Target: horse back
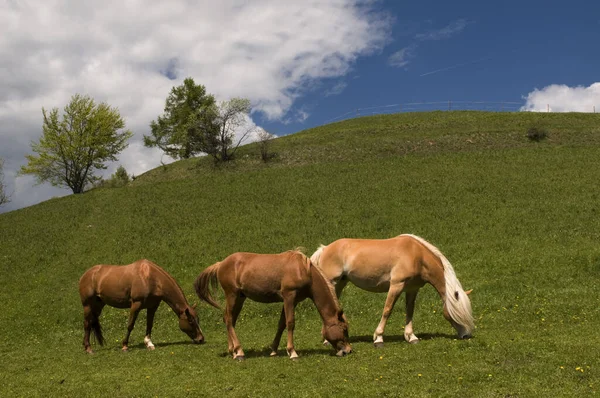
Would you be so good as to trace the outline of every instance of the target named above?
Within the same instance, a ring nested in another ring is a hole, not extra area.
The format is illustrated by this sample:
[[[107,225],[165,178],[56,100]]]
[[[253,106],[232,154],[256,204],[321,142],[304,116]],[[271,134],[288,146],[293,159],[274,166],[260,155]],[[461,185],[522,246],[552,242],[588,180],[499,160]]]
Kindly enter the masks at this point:
[[[390,281],[395,280],[400,281],[415,277],[420,273],[422,263],[423,247],[412,238],[401,236],[396,238],[386,239],[352,239],[346,238],[335,241],[326,247],[321,255],[321,268],[330,281],[346,277],[355,284],[367,290],[384,291],[388,288]]]
[[[221,262],[218,273],[218,278],[224,290],[236,290],[242,293],[254,301],[265,302],[281,301],[281,292],[285,290],[296,290],[308,288],[310,284],[310,260],[298,252],[290,251],[278,254],[236,253],[231,255]]]
[[[120,308],[127,308],[131,305],[131,301],[142,301],[147,297],[156,293],[157,287],[161,287],[158,282],[162,274],[155,268],[159,267],[147,260],[140,260],[128,265],[96,265],[84,273],[80,280],[79,289],[82,302],[93,296],[98,297],[107,304]]]

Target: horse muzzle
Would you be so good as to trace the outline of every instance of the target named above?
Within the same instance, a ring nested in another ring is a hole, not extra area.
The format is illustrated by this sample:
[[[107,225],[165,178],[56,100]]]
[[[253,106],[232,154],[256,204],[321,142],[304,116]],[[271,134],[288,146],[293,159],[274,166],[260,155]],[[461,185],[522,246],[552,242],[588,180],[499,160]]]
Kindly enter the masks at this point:
[[[336,354],[336,356],[341,357],[343,357],[351,353],[352,351],[352,349],[350,345],[347,345],[347,346],[339,350]]]

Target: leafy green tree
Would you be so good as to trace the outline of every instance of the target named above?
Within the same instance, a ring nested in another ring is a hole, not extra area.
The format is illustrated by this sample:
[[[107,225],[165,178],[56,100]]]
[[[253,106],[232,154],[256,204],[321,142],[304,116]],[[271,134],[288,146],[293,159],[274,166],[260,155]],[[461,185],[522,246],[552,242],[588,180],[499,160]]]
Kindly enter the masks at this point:
[[[224,162],[233,159],[236,151],[239,146],[256,127],[250,121],[249,115],[251,108],[249,100],[244,98],[233,98],[228,101],[223,101],[217,106],[212,108],[216,116],[214,122],[218,129],[207,130],[208,135],[203,141],[202,151],[212,156],[216,162]],[[235,143],[236,133],[239,138]]]
[[[181,86],[173,87],[166,101],[163,115],[150,123],[151,136],[144,135],[144,144],[148,147],[157,147],[173,158],[189,158],[204,151],[206,137],[211,137],[217,129],[215,122],[216,115],[214,111],[215,98],[207,93],[204,85],[196,85],[192,78],[186,78]]]
[[[43,133],[38,143],[32,141],[32,150],[38,155],[27,155],[28,164],[20,168],[20,175],[28,174],[35,175],[39,183],[48,182],[55,186],[62,186],[71,188],[74,193],[82,193],[86,185],[94,183],[99,178],[93,175],[95,170],[106,169],[105,162],[117,160],[116,155],[128,146],[127,141],[133,134],[130,130],[119,131],[125,129],[125,124],[117,108],[110,107],[107,103],[96,104],[92,98],[75,94],[64,109],[64,113],[59,121],[59,110],[55,107],[49,112],[42,108],[43,118]]]
[[[4,182],[4,174],[3,170],[4,160],[0,158],[0,206],[1,206],[9,202],[10,200],[9,196],[6,193]]]

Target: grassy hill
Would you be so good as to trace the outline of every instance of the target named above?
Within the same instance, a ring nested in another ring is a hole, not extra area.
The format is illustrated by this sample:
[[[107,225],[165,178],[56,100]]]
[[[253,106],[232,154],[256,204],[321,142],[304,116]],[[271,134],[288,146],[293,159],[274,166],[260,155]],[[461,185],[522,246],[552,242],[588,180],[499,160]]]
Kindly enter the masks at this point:
[[[50,200],[35,206],[0,215],[0,396],[200,396],[360,395],[371,396],[571,396],[597,393],[600,385],[598,321],[600,304],[600,212],[598,186],[600,179],[600,115],[589,114],[436,112],[365,117],[324,126],[273,140],[274,161],[260,163],[256,144],[244,146],[235,163],[216,168],[207,157],[182,161],[146,172],[125,188],[94,190],[85,194]],[[236,251],[278,252],[304,245],[309,256],[318,246],[342,237],[384,238],[412,232],[436,244],[452,263],[465,289],[473,288],[472,301],[477,328],[473,339],[459,342],[441,314],[442,303],[430,285],[420,291],[415,312],[415,333],[423,340],[415,346],[403,342],[404,300],[399,301],[387,326],[384,349],[373,349],[371,337],[380,317],[386,296],[348,287],[341,300],[349,320],[354,353],[340,360],[320,344],[320,320],[311,302],[298,305],[295,335],[300,362],[289,361],[282,344],[280,357],[269,359],[267,349],[275,332],[281,306],[246,303],[236,329],[249,360],[239,364],[226,355],[226,335],[220,312],[201,302],[198,309],[207,344],[196,347],[178,329],[176,319],[164,303],[156,314],[153,340],[158,350],[149,353],[143,347],[145,312],[138,318],[129,354],[119,352],[129,311],[106,308],[101,319],[107,344],[91,357],[82,351],[82,312],[76,287],[81,274],[94,264],[126,264],[145,257],[162,266],[178,280],[191,302],[198,302],[191,285],[195,277],[207,266]],[[542,142],[529,142],[525,131],[533,125],[546,128],[550,136]]]

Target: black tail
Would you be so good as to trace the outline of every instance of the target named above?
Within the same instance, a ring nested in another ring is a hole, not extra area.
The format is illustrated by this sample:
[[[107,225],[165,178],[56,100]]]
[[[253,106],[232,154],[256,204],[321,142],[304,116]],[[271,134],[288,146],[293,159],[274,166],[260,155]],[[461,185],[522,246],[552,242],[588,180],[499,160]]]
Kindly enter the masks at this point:
[[[95,338],[98,344],[103,345],[104,343],[104,339],[102,333],[102,329],[99,320],[98,316],[95,314],[93,314],[93,320],[91,321],[91,325],[90,325],[94,333]]]

